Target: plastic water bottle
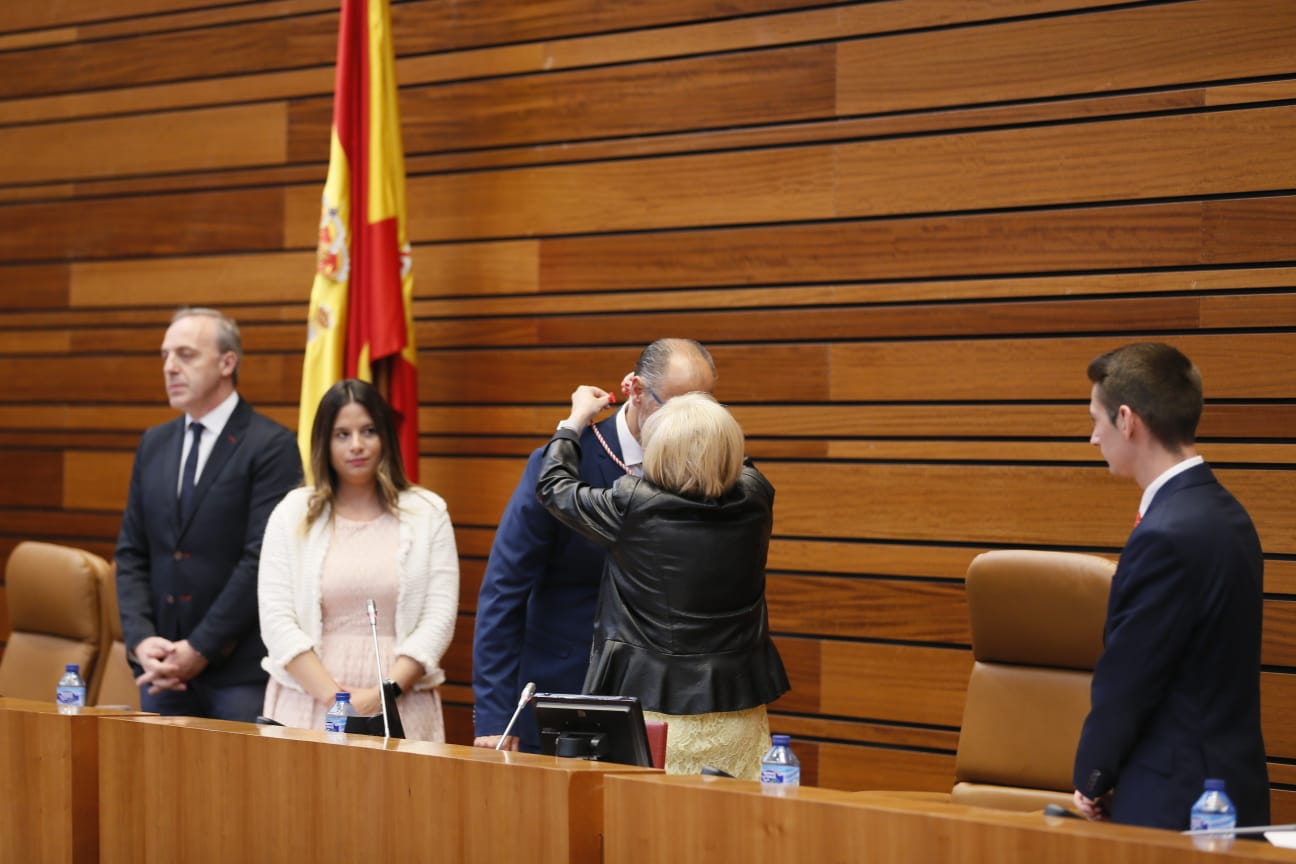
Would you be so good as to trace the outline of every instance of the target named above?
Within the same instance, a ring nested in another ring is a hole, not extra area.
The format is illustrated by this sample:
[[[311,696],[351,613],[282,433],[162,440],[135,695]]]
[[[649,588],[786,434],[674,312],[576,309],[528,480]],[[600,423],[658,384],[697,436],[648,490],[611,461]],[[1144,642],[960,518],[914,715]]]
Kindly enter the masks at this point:
[[[1224,779],[1206,779],[1204,786],[1204,792],[1192,806],[1190,814],[1190,830],[1227,830],[1231,833],[1236,827],[1236,809],[1226,793]],[[1232,842],[1234,834],[1228,833],[1194,837],[1194,844],[1200,848],[1213,849],[1227,848]]]
[[[325,731],[329,733],[342,733],[346,731],[347,718],[356,715],[355,708],[351,705],[349,692],[336,692],[335,701],[326,714],[324,725]]]
[[[783,734],[774,734],[772,738],[772,746],[762,759],[760,777],[762,791],[771,794],[780,794],[789,789],[799,786],[800,774],[799,761],[790,748],[790,736]]]
[[[59,713],[64,714],[77,714],[80,708],[86,705],[86,685],[79,673],[79,664],[70,663],[65,665],[65,672],[57,683],[56,694],[56,701]]]

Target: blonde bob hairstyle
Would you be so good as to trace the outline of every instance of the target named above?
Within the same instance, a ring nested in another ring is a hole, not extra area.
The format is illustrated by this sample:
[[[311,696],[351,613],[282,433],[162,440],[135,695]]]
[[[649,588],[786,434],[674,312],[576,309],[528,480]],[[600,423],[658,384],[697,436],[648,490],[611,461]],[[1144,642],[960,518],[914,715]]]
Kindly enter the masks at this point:
[[[737,483],[742,471],[745,448],[742,429],[731,414],[708,393],[692,392],[671,398],[646,420],[643,430],[644,457],[643,462],[644,476],[659,487],[686,497],[697,499],[719,498]]]

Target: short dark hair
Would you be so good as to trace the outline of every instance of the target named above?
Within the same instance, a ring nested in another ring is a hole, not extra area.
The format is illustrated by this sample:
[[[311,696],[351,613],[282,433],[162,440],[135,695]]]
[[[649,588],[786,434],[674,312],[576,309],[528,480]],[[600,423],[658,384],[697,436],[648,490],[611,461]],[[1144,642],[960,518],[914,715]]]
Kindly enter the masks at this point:
[[[1200,371],[1181,351],[1165,343],[1143,342],[1124,346],[1099,356],[1089,363],[1087,373],[1090,381],[1097,385],[1096,396],[1114,422],[1121,405],[1126,405],[1138,416],[1162,445],[1172,450],[1194,443],[1203,405],[1203,392]]]
[[[679,352],[692,352],[709,367],[713,380],[718,378],[714,361],[708,350],[697,340],[678,338],[663,338],[653,342],[643,349],[634,367],[634,374],[644,380],[651,389],[659,389],[669,369],[672,356]]]
[[[411,486],[404,468],[394,414],[381,394],[373,385],[360,379],[351,378],[338,381],[322,397],[316,411],[311,433],[311,465],[315,486],[308,508],[306,523],[311,524],[334,499],[337,491],[338,479],[331,462],[330,442],[336,418],[346,404],[357,403],[368,413],[373,421],[381,442],[381,450],[376,479],[381,496],[391,512],[396,509],[400,493]]]

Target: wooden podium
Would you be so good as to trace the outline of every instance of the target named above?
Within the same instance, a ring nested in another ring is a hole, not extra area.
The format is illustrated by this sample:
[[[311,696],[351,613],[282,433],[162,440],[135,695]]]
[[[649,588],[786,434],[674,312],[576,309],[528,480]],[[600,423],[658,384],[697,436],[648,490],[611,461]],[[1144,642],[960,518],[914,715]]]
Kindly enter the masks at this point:
[[[123,716],[119,710],[86,708],[75,715],[60,714],[52,698],[47,702],[0,697],[0,864],[38,862],[94,862],[98,860],[99,800],[97,727],[104,716]]]
[[[410,742],[351,735],[335,741],[323,732],[194,719],[152,717],[102,722],[99,743],[100,861],[136,864],[140,862],[332,861],[600,862],[605,777],[613,773],[659,773],[648,769],[447,745]]]
[[[609,777],[606,782],[605,864],[712,864],[732,861],[747,864],[782,864],[786,862],[919,862],[967,864],[1181,864],[1185,862],[1296,861],[1296,852],[1278,849],[1265,842],[1235,840],[1226,852],[1197,849],[1192,838],[1165,831],[970,807],[879,792],[853,793],[805,787],[783,796],[763,794],[757,783],[709,777]]]

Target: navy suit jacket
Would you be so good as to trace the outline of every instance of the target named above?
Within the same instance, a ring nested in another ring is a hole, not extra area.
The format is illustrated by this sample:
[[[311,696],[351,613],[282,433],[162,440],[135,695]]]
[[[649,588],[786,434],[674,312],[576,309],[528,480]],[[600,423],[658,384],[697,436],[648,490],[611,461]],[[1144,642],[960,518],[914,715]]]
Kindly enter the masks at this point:
[[[118,594],[125,643],[130,651],[144,638],[156,635],[172,640],[185,639],[210,662],[199,677],[212,686],[255,683],[267,678],[259,662],[266,653],[259,632],[256,583],[261,544],[267,518],[280,499],[303,480],[296,438],[285,428],[258,413],[241,397],[198,478],[192,516],[182,525],[179,517],[177,495],[185,416],[146,431],[137,450],[116,553]]]
[[[606,551],[562,525],[539,503],[536,493],[544,447],[534,451],[499,523],[478,598],[473,653],[474,722],[477,736],[502,734],[527,682],[535,682],[538,692],[581,693],[593,642],[595,611]],[[589,427],[581,433],[580,480],[595,486],[610,486],[625,472],[610,458]],[[533,716],[529,710],[520,717],[512,734],[519,734],[523,749],[538,752],[538,737]],[[614,414],[597,424],[602,435],[620,460],[621,452]]]
[[[1112,821],[1181,830],[1189,826],[1189,812],[1207,778],[1222,778],[1238,812],[1239,826],[1269,823],[1269,789],[1261,729],[1259,685],[1264,562],[1253,522],[1238,501],[1219,484],[1209,467],[1200,464],[1170,479],[1154,496],[1145,514],[1126,542],[1112,585],[1105,628],[1105,647],[1093,673],[1090,710],[1079,740],[1074,777],[1077,790],[1094,798],[1114,787]]]

